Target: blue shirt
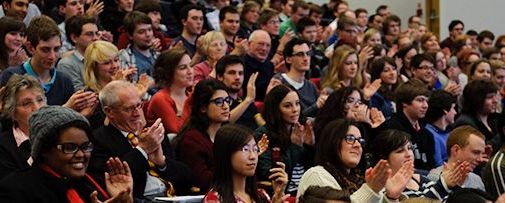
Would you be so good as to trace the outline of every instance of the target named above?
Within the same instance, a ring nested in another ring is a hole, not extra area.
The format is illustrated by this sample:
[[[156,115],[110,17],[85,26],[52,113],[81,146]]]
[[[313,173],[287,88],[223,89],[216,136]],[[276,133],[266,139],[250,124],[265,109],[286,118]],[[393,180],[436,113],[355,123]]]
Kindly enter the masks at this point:
[[[447,139],[450,131],[449,129],[443,130],[442,130],[435,126],[431,124],[426,124],[425,128],[433,135],[435,148],[434,156],[435,162],[437,166],[441,166],[445,160],[446,162],[448,158],[448,156],[446,146]]]
[[[50,70],[51,78],[51,80],[47,83],[43,83],[43,82],[39,80],[46,94],[50,91],[52,86],[53,86],[56,76],[56,72],[54,68]],[[31,64],[31,57],[30,59],[26,61],[23,65],[23,67],[26,72],[26,74],[30,75],[37,79],[39,79],[38,75],[34,72],[32,67]]]

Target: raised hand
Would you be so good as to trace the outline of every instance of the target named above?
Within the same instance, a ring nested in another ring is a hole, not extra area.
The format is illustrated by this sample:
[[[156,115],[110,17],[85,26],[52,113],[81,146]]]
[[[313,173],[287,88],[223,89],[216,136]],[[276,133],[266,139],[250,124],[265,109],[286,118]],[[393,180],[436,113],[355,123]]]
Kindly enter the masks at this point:
[[[248,81],[247,86],[247,94],[245,99],[244,100],[253,102],[255,100],[256,94],[256,87],[255,83],[259,73],[257,72],[256,72],[252,74],[251,75]]]
[[[370,123],[370,113],[367,105],[361,104],[357,105],[355,105],[349,110],[351,113],[351,119],[355,121],[362,122]]]
[[[324,105],[329,95],[326,91],[321,91],[321,92],[316,102],[316,105],[318,109],[322,108]]]
[[[392,172],[386,160],[380,160],[375,166],[374,168],[370,168],[366,170],[365,175],[365,180],[369,187],[376,193],[380,192],[385,186],[388,179]]]
[[[311,145],[312,147],[315,143],[315,135],[313,129],[313,125],[311,121],[309,120],[307,120],[305,126],[304,125],[304,130],[303,134],[304,138],[303,137],[304,144]]]
[[[381,86],[382,82],[382,80],[380,79],[376,79],[370,84],[366,85],[363,89],[363,94],[365,99],[368,100],[378,91]]]
[[[158,38],[153,38],[151,45],[151,46],[155,51],[159,52],[163,51],[162,50],[161,40]]]
[[[94,92],[90,91],[85,91],[81,89],[72,94],[68,101],[62,106],[69,108],[79,112],[90,105],[89,104],[96,102],[97,98],[96,94]]]
[[[122,161],[118,158],[111,158],[107,162],[107,166],[110,171],[105,173],[105,182],[107,191],[111,196],[115,196],[126,190],[131,190],[133,187],[133,179],[127,162]]]
[[[290,138],[292,143],[297,145],[299,146],[303,146],[304,140],[304,126],[297,122],[293,126],[293,128],[291,132]]]
[[[162,124],[161,125],[161,120],[162,119],[158,118],[153,125],[143,130],[138,137],[139,141],[139,142],[138,146],[142,148],[147,154],[151,154],[161,146],[161,142],[163,141],[164,137],[164,128]]]
[[[128,190],[123,191],[107,200],[103,202],[98,199],[97,194],[98,194],[97,191],[92,192],[90,196],[91,198],[91,202],[94,203],[133,203],[133,199],[131,195],[130,196],[131,190],[132,189],[128,189]]]
[[[288,182],[288,175],[285,171],[285,164],[281,162],[276,162],[276,164],[281,167],[276,167],[272,168],[269,170],[271,174],[268,178],[272,181],[272,185],[274,194],[272,198],[272,202],[279,203],[284,202],[284,192]]]
[[[153,87],[155,83],[154,83],[153,79],[149,77],[146,73],[140,74],[138,82],[136,84],[138,92],[140,97],[143,97],[148,90],[148,89]]]
[[[382,112],[376,108],[372,107],[374,108],[371,108],[369,112],[370,112],[369,115],[370,120],[369,124],[370,124],[372,128],[376,128],[380,126],[380,125],[386,121],[386,120]]]
[[[449,188],[451,188],[457,186],[461,186],[464,182],[465,181],[467,176],[470,171],[468,162],[464,161],[460,163],[455,163],[449,164],[445,163],[444,162],[441,176]]]
[[[402,166],[392,177],[388,178],[388,179],[385,186],[386,190],[386,194],[388,198],[397,199],[399,199],[402,193],[405,189],[408,183],[411,179],[414,172],[414,166],[412,161],[406,161]]]
[[[259,149],[259,151],[258,156],[259,156],[263,153],[268,149],[269,142],[268,138],[266,134],[264,134],[260,137],[262,138],[258,141],[257,145]]]
[[[94,0],[86,11],[85,14],[89,16],[96,17],[101,13],[103,12],[104,8],[104,3],[102,1],[98,0]]]

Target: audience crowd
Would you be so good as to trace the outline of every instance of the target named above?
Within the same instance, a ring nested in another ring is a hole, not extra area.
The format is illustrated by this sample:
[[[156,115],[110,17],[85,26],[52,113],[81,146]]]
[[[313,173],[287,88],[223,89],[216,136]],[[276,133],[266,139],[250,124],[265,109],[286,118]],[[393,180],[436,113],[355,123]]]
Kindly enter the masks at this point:
[[[300,0],[107,0],[2,0],[0,13],[0,202],[157,202],[156,197],[202,195],[204,203],[229,202],[351,202],[355,203],[406,202],[505,202],[505,38],[505,33],[469,29],[462,20],[453,19],[448,26],[449,36],[437,36],[425,23],[421,5],[412,9],[412,16],[403,20],[383,5],[372,11],[350,7],[345,0],[332,0],[322,5]]]

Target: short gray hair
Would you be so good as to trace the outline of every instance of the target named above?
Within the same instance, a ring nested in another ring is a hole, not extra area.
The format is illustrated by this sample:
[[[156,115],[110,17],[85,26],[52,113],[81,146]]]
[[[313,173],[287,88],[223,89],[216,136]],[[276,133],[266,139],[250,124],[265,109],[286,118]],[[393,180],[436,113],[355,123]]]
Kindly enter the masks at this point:
[[[120,102],[119,95],[119,91],[129,90],[127,89],[129,88],[133,88],[136,92],[136,88],[135,85],[129,82],[121,80],[116,80],[107,84],[99,93],[99,99],[103,109],[106,106],[113,106]]]
[[[22,75],[14,74],[10,78],[5,86],[4,92],[1,96],[2,106],[1,116],[8,119],[13,119],[16,110],[17,104],[17,94],[22,90],[29,89],[38,91],[42,94],[45,100],[45,93],[41,86],[40,82],[34,77],[27,74]]]

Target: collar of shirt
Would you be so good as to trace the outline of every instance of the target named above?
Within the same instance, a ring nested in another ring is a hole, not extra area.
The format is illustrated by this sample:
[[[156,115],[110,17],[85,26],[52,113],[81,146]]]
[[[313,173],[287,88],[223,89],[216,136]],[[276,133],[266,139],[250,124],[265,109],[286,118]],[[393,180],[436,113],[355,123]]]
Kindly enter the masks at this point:
[[[53,85],[55,81],[56,75],[56,70],[53,68],[51,68],[50,73],[52,76],[51,75],[51,80],[47,83],[42,83],[44,82],[40,81],[39,77],[33,70],[32,66],[31,65],[31,59],[32,61],[31,57],[30,59],[26,61],[23,65],[23,67],[27,74],[28,74],[38,79],[39,79],[46,94],[47,93],[48,93]]]

